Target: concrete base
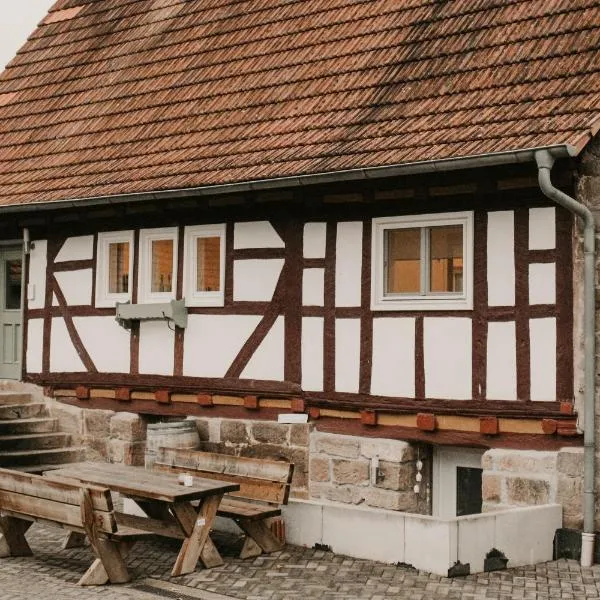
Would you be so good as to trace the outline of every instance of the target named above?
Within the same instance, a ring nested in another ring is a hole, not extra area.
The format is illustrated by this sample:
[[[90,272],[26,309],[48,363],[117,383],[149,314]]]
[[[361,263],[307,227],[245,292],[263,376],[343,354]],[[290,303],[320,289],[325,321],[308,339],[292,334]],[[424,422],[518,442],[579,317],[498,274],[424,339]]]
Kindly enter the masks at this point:
[[[471,573],[482,572],[487,554],[493,549],[499,550],[508,560],[508,567],[514,567],[552,560],[554,533],[562,524],[561,506],[556,504],[533,507],[527,507],[457,518],[445,519],[371,508],[349,507],[309,501],[291,501],[284,509],[287,543],[311,547],[318,543],[329,546],[333,552],[350,556],[389,563],[407,563],[419,569],[445,576],[456,563],[469,564]]]

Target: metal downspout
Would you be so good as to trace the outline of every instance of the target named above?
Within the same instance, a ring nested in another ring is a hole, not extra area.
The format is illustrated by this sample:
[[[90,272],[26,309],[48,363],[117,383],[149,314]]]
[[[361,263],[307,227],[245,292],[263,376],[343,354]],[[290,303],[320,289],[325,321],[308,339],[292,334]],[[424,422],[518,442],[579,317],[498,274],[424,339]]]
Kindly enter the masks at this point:
[[[539,150],[534,154],[538,168],[538,179],[541,190],[549,198],[584,220],[584,312],[583,317],[584,339],[584,504],[584,525],[582,539],[581,565],[585,567],[592,565],[594,552],[595,489],[595,328],[595,220],[591,211],[585,206],[553,186],[550,175],[554,159],[548,150]]]

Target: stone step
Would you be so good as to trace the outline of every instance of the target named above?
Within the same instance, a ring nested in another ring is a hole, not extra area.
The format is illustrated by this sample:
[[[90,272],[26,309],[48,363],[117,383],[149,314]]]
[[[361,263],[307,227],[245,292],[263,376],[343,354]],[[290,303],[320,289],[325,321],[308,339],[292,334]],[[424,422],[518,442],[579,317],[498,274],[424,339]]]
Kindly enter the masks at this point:
[[[56,432],[58,428],[58,418],[31,418],[29,419],[18,419],[0,420],[0,436],[5,435],[14,435],[24,433],[43,433]]]
[[[49,464],[62,464],[70,462],[77,462],[85,459],[85,447],[70,447],[68,448],[33,450],[11,451],[0,451],[0,467],[5,468],[11,468],[17,466],[23,466]]]
[[[56,433],[40,433],[16,435],[12,435],[0,436],[0,450],[18,450],[51,449],[60,448],[68,446],[70,439],[70,435],[65,433],[58,432]]]
[[[31,403],[27,404],[8,404],[0,405],[0,420],[19,419],[24,419],[36,417],[48,416],[48,409],[45,403]]]
[[[18,392],[10,391],[0,391],[0,405],[11,404],[27,404],[33,401],[31,394],[27,393]]]

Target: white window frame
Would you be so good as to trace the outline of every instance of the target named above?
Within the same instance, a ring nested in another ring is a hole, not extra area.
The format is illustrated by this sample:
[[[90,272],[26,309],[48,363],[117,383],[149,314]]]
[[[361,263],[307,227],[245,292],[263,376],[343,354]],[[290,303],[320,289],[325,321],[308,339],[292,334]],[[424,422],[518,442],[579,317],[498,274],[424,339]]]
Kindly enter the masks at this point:
[[[98,233],[97,246],[96,285],[95,306],[106,308],[114,307],[117,302],[126,302],[131,300],[133,280],[134,231],[126,231]],[[118,293],[111,293],[108,291],[109,287],[109,245],[116,243],[129,243],[128,287],[128,292]]]
[[[371,299],[371,309],[382,311],[410,310],[414,311],[429,310],[471,310],[473,306],[473,211],[375,218],[372,222]],[[388,230],[442,226],[463,225],[463,293],[448,292],[421,294],[385,294],[385,235]]]
[[[225,224],[213,224],[211,225],[198,225],[185,227],[184,236],[185,253],[183,281],[183,286],[186,306],[199,306],[220,307],[224,306],[225,268],[225,242],[226,228]],[[196,239],[207,237],[220,237],[220,291],[197,291],[195,284],[197,269]]]
[[[176,298],[177,288],[178,244],[178,227],[171,227],[169,228],[162,228],[146,229],[140,230],[139,272],[138,275],[138,302],[143,303],[154,303],[167,302]],[[172,240],[173,244],[173,259],[172,270],[173,274],[172,285],[172,290],[169,292],[151,292],[152,274],[151,275],[152,262],[152,242],[160,240]]]

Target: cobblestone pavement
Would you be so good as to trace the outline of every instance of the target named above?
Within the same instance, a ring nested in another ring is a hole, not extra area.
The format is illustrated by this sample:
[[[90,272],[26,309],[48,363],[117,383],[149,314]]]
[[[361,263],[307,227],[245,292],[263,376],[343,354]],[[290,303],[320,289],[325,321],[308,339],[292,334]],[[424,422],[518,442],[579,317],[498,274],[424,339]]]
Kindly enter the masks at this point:
[[[171,579],[169,573],[177,554],[177,546],[167,540],[151,540],[137,545],[128,564],[133,577],[131,584],[81,588],[75,584],[91,563],[92,555],[88,548],[60,550],[60,540],[63,535],[59,528],[35,524],[27,535],[34,552],[34,557],[0,559],[0,600],[50,599],[59,600],[103,598],[107,600],[158,600],[165,598],[184,600],[304,600],[398,600],[482,600],[486,599],[513,600],[542,598],[565,599],[600,598],[600,564],[588,569],[581,569],[576,561],[561,560],[530,567],[450,579],[424,573],[408,568],[349,558],[321,550],[288,546],[281,552],[252,560],[242,561],[234,557],[240,541],[232,537],[216,536],[215,541],[225,557],[225,565],[211,570],[198,569],[193,574]]]

